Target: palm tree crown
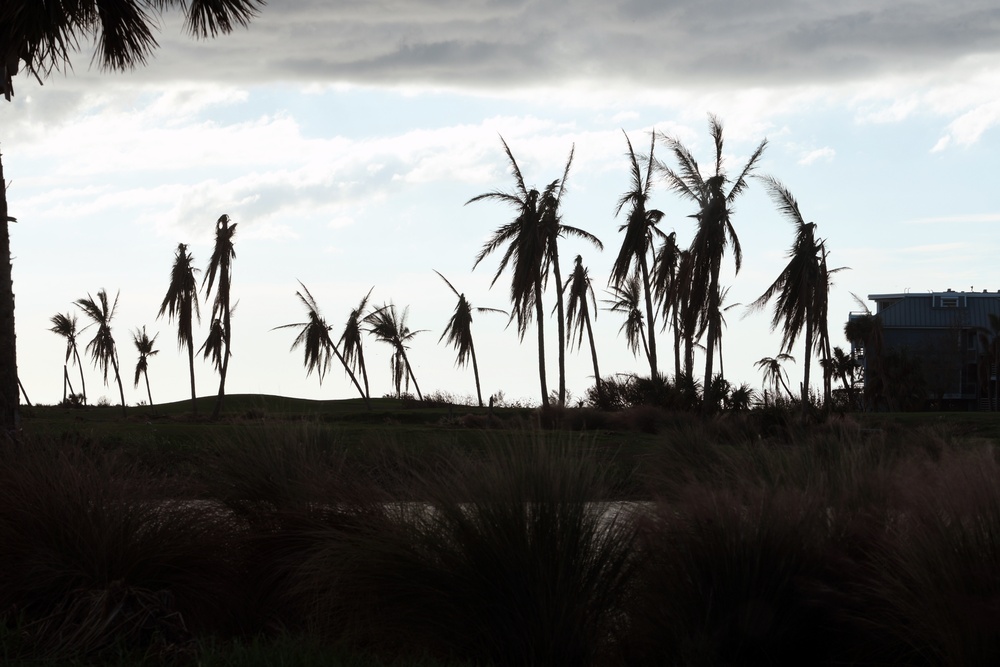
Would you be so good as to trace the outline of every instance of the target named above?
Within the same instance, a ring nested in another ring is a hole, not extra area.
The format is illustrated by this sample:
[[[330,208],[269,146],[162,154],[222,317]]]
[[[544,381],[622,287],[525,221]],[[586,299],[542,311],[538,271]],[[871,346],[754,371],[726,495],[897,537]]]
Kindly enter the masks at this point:
[[[117,351],[111,328],[111,322],[116,312],[119,294],[110,306],[106,291],[102,289],[98,291],[96,300],[88,294],[86,299],[78,299],[75,303],[91,321],[90,326],[98,326],[94,338],[86,345],[86,351],[90,353],[94,363],[101,370],[105,385],[107,381],[109,365],[114,370],[114,374],[120,390],[122,409],[124,414],[126,408],[122,384],[120,376]]]

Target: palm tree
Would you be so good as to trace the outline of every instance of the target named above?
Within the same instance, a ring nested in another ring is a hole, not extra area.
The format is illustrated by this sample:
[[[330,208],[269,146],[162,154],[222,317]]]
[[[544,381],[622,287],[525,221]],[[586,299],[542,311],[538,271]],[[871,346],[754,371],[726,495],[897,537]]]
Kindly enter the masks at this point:
[[[642,308],[640,304],[643,297],[643,289],[640,283],[641,276],[637,273],[633,273],[631,277],[621,285],[612,285],[608,292],[615,298],[604,300],[604,302],[610,304],[609,311],[624,314],[625,320],[618,332],[624,332],[628,346],[633,355],[638,354],[640,343],[644,352],[649,358],[649,347],[646,335]]]
[[[826,269],[824,248],[815,236],[816,223],[805,223],[798,204],[788,189],[778,180],[769,176],[761,176],[762,180],[781,214],[795,226],[794,243],[787,254],[788,262],[777,278],[758,299],[748,306],[751,311],[762,309],[774,298],[771,331],[782,328],[781,350],[786,353],[790,352],[798,336],[804,332],[805,356],[801,397],[803,412],[807,409],[810,380],[810,361],[814,347],[820,347],[824,359],[828,356],[825,350],[828,339],[823,321],[827,314],[826,309],[830,271]]]
[[[447,342],[457,350],[457,358],[456,362],[458,366],[465,366],[471,358],[476,386],[478,403],[480,408],[484,407],[481,392],[480,380],[474,344],[471,331],[472,317],[473,308],[466,299],[464,294],[460,294],[451,283],[439,272],[435,271],[459,299],[455,309],[439,340],[447,338]],[[477,307],[475,311],[485,313],[489,312],[507,315],[506,311],[491,308]]]
[[[363,352],[360,322],[363,317],[371,293],[374,288],[373,286],[360,302],[356,308],[352,310],[349,316],[339,342],[343,347],[343,356],[350,372],[360,372],[363,378],[364,386],[364,395],[366,399],[370,398],[368,377]]]
[[[66,354],[64,364],[64,378],[68,383],[68,374],[66,365],[72,357],[79,369],[83,401],[85,405],[87,400],[83,369],[78,350],[76,337],[77,333],[77,316],[71,313],[60,314],[53,315],[50,321],[53,325],[50,331],[64,337],[67,343]],[[64,382],[64,401],[66,399]]]
[[[626,133],[631,178],[630,189],[620,197],[615,214],[619,215],[625,206],[629,205],[627,220],[618,230],[626,233],[613,267],[609,284],[618,291],[637,274],[641,279],[641,288],[645,301],[645,317],[648,328],[648,346],[646,350],[651,376],[654,380],[659,376],[654,331],[655,326],[648,256],[653,244],[654,235],[665,236],[656,226],[662,220],[663,212],[646,208],[652,183],[651,177],[654,160],[655,133],[651,133],[650,155],[646,158],[647,166],[644,175],[630,140]]]
[[[497,229],[484,245],[474,262],[473,269],[489,255],[506,245],[506,249],[491,283],[495,284],[509,264],[512,272],[510,291],[512,307],[511,318],[517,320],[519,336],[522,340],[531,322],[533,309],[537,326],[539,379],[543,406],[548,407],[549,401],[546,378],[544,339],[544,311],[542,301],[542,291],[547,255],[548,235],[540,208],[539,191],[526,188],[521,171],[509,147],[501,137],[515,182],[514,192],[493,191],[471,198],[466,204],[483,200],[496,200],[513,206],[518,213],[515,219]]]
[[[755,362],[755,366],[759,368],[764,375],[764,383],[771,386],[776,398],[779,394],[779,388],[783,388],[790,399],[794,399],[794,396],[786,384],[787,373],[781,366],[782,362],[790,361],[794,363],[795,359],[792,355],[785,353],[781,353],[774,357],[765,357]],[[765,403],[766,401],[766,390],[765,392]]]
[[[564,315],[563,289],[558,250],[558,238],[568,235],[588,241],[598,249],[603,251],[603,245],[597,237],[581,229],[563,224],[559,210],[575,148],[571,149],[561,180],[552,182],[548,185],[542,195],[541,213],[543,230],[546,235],[544,276],[547,281],[550,267],[556,283],[559,381],[559,404],[564,406],[566,397],[565,374],[565,361],[566,339]]]
[[[97,331],[94,337],[85,348],[90,354],[95,365],[101,369],[105,385],[107,384],[108,369],[109,363],[114,371],[115,379],[119,387],[123,416],[126,416],[126,406],[120,374],[116,345],[111,330],[111,322],[116,312],[119,293],[113,303],[109,306],[107,292],[103,288],[97,292],[97,301],[89,293],[86,299],[79,299],[74,302],[92,321],[85,329],[96,324]]]
[[[297,291],[296,296],[306,309],[308,314],[308,320],[304,322],[281,325],[272,330],[300,327],[301,331],[292,344],[290,351],[302,345],[304,354],[303,362],[309,376],[315,369],[321,385],[331,360],[331,356],[336,356],[343,366],[367,406],[370,410],[370,402],[366,391],[362,389],[348,362],[329,335],[331,328],[322,316],[314,298],[303,283],[299,281],[302,291]]]
[[[569,296],[566,312],[566,318],[569,329],[569,346],[572,350],[575,334],[577,350],[581,347],[584,330],[586,331],[590,347],[594,373],[595,385],[598,397],[602,397],[602,389],[596,349],[592,328],[590,312],[590,306],[593,306],[595,320],[597,315],[597,305],[588,271],[582,264],[582,256],[576,255],[574,269],[564,286],[564,290],[568,290]]]
[[[140,376],[144,376],[150,408],[153,404],[148,377],[148,358],[158,354],[158,350],[153,349],[158,333],[150,340],[143,325],[141,332],[137,330],[132,333],[134,345],[139,354],[139,358],[136,366],[134,380],[134,387],[138,387]]]
[[[852,345],[851,353],[856,363],[862,370],[863,377],[862,408],[866,411],[873,408],[879,400],[888,401],[888,379],[883,352],[884,345],[882,321],[880,315],[872,313],[865,303],[855,294],[851,292],[853,299],[862,307],[863,312],[851,314],[844,328],[845,337]]]
[[[419,400],[422,401],[422,395],[406,354],[407,344],[415,335],[427,330],[410,331],[406,323],[409,308],[404,309],[401,316],[393,303],[381,307],[364,318],[364,322],[368,325],[368,332],[374,335],[376,339],[392,346],[393,352],[390,362],[390,368],[397,397],[402,396],[402,385],[405,380],[407,390],[411,378]]]
[[[723,130],[721,122],[713,115],[709,115],[710,131],[715,147],[714,173],[709,177],[704,178],[692,153],[677,139],[659,134],[678,163],[678,172],[661,163],[657,163],[670,188],[699,207],[693,216],[697,221],[697,229],[691,245],[693,264],[692,296],[690,307],[697,309],[701,320],[707,331],[704,385],[706,393],[711,393],[714,364],[714,353],[717,347],[717,339],[721,336],[719,312],[721,308],[721,295],[719,277],[723,257],[728,246],[732,245],[736,274],[741,269],[742,253],[738,238],[731,221],[733,201],[747,188],[747,179],[756,167],[767,144],[766,139],[758,145],[727,192],[723,188],[730,181],[723,167]],[[705,406],[715,405],[710,396],[706,396]]]
[[[198,298],[198,288],[195,275],[199,270],[193,267],[193,257],[187,250],[186,244],[178,243],[167,292],[161,304],[157,318],[161,317],[166,313],[170,322],[176,318],[178,328],[177,337],[178,349],[186,345],[188,352],[192,412],[197,414],[194,362],[194,354],[193,323],[196,318],[200,323],[200,310]]]
[[[211,295],[213,287],[218,277],[218,286],[212,308],[212,323],[209,336],[203,347],[206,357],[211,356],[220,375],[220,382],[218,395],[211,418],[217,420],[221,412],[225,391],[225,384],[231,352],[231,318],[232,312],[231,297],[232,261],[235,257],[232,239],[235,235],[236,223],[230,224],[230,217],[224,213],[217,221],[214,249],[203,282],[206,301]]]
[[[195,37],[206,37],[229,33],[237,26],[246,27],[263,4],[263,0],[204,0],[189,3],[184,0],[164,0],[157,2],[90,0],[68,3],[39,2],[35,0],[5,0],[0,25],[0,88],[8,102],[13,94],[13,76],[17,75],[22,59],[26,70],[40,81],[54,70],[64,70],[70,67],[71,53],[77,50],[81,35],[88,43],[92,37],[98,46],[94,59],[106,69],[127,70],[144,64],[157,46],[153,32],[162,10],[180,8],[186,14],[186,28]],[[17,222],[8,212],[2,159],[0,155],[0,422],[7,433],[15,432],[19,423],[14,298],[10,269],[9,222]]]

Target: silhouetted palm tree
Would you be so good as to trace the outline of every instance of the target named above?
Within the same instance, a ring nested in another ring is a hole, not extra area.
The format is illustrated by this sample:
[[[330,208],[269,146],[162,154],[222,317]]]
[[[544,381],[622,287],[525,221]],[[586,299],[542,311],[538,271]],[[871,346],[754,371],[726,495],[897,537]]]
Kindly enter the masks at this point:
[[[361,372],[364,384],[364,394],[366,398],[370,398],[368,376],[364,358],[360,322],[364,316],[364,312],[367,307],[369,297],[374,287],[372,287],[355,309],[351,311],[339,341],[343,348],[343,356],[347,366],[351,372]]]
[[[150,408],[153,404],[148,377],[148,358],[157,354],[158,350],[153,349],[158,334],[154,335],[153,339],[149,339],[144,326],[141,331],[137,330],[132,333],[134,344],[139,355],[135,371],[134,382],[134,387],[138,387],[140,376],[144,377],[147,390]]]
[[[569,236],[588,241],[598,249],[603,251],[603,245],[597,237],[579,228],[563,224],[559,210],[574,153],[575,147],[568,157],[562,178],[549,184],[542,195],[541,212],[543,229],[546,236],[544,276],[546,281],[550,268],[556,282],[559,385],[558,401],[560,405],[564,405],[566,396],[565,375],[565,360],[566,340],[564,316],[563,289],[558,249],[558,238],[565,236]]]
[[[774,298],[774,305],[770,330],[782,329],[781,351],[786,353],[790,352],[799,335],[804,333],[804,366],[801,396],[803,411],[808,407],[811,358],[814,348],[819,348],[826,359],[824,346],[829,336],[824,334],[830,271],[825,268],[824,250],[821,243],[815,236],[816,223],[805,223],[796,201],[788,189],[778,180],[769,176],[760,177],[781,214],[795,226],[795,235],[792,247],[787,254],[788,262],[777,278],[758,299],[748,306],[750,311],[762,309]]]
[[[321,384],[329,366],[332,354],[336,356],[345,369],[354,385],[365,402],[366,406],[370,409],[369,397],[359,384],[347,361],[329,335],[331,328],[322,316],[314,298],[305,286],[299,281],[302,291],[297,291],[296,296],[306,309],[308,314],[308,321],[283,325],[272,329],[301,328],[300,332],[293,342],[290,349],[295,350],[298,346],[303,346],[303,361],[308,377],[315,369]]]
[[[649,356],[649,349],[645,331],[643,312],[641,305],[643,290],[640,283],[641,277],[639,273],[634,273],[621,285],[612,285],[608,291],[614,298],[603,301],[610,305],[607,310],[625,315],[625,320],[618,332],[624,332],[628,346],[633,355],[637,354],[641,345],[644,352]]]
[[[630,189],[620,197],[616,210],[616,216],[628,205],[627,221],[618,228],[626,233],[612,269],[610,283],[616,290],[622,288],[638,274],[641,284],[641,290],[645,303],[645,318],[648,329],[648,345],[644,346],[650,367],[651,378],[656,379],[659,375],[656,350],[655,324],[649,266],[649,255],[653,246],[654,236],[666,237],[656,226],[664,216],[661,211],[647,208],[652,181],[651,177],[654,160],[655,132],[651,137],[650,152],[646,159],[647,167],[644,174],[629,138],[626,133],[631,180]]]
[[[52,326],[49,330],[65,338],[67,344],[64,365],[64,377],[68,383],[68,373],[65,367],[72,357],[75,364],[79,367],[83,403],[86,404],[86,390],[82,364],[78,350],[76,337],[77,333],[77,318],[73,313],[60,314],[53,315],[50,319]],[[64,401],[66,400],[65,387],[64,388]]]
[[[698,205],[698,212],[692,216],[697,220],[696,233],[691,245],[693,264],[692,295],[690,307],[698,309],[703,326],[708,330],[705,348],[706,361],[704,381],[706,394],[711,392],[714,364],[714,355],[720,334],[718,313],[721,307],[721,295],[719,277],[723,257],[728,246],[732,246],[736,273],[741,269],[742,251],[731,219],[733,202],[747,188],[747,179],[756,167],[767,144],[766,139],[758,145],[735,180],[730,181],[723,167],[723,130],[721,122],[713,115],[709,115],[710,130],[715,150],[713,175],[704,178],[693,155],[679,140],[659,134],[679,165],[676,171],[659,162],[659,167],[671,189]],[[703,406],[714,406],[713,400],[705,400]],[[723,186],[731,182],[727,193]]]
[[[872,313],[865,303],[856,294],[851,293],[853,298],[863,309],[863,313],[852,313],[844,327],[844,335],[852,345],[852,355],[862,369],[863,379],[862,408],[866,411],[874,408],[878,401],[888,401],[888,379],[883,352],[884,345],[882,321],[880,315]]]
[[[465,366],[471,358],[473,368],[479,407],[484,407],[482,397],[479,373],[473,338],[471,333],[472,311],[500,313],[509,316],[507,312],[499,309],[480,307],[473,308],[466,299],[464,293],[460,294],[450,282],[439,272],[435,271],[458,298],[458,303],[438,342],[447,338],[447,342],[455,348],[458,354],[456,362],[458,366]]]
[[[212,415],[212,419],[217,419],[221,413],[225,390],[225,385],[231,353],[231,317],[233,309],[231,303],[232,260],[236,257],[232,240],[235,234],[236,223],[230,224],[230,217],[224,213],[217,221],[214,249],[203,282],[206,300],[210,297],[217,278],[217,289],[212,308],[212,322],[209,336],[202,348],[207,358],[210,354],[220,375],[219,391]]]
[[[263,0],[201,0],[189,3],[183,0],[164,0],[156,2],[138,2],[134,0],[86,0],[66,3],[40,2],[36,0],[4,0],[0,14],[0,88],[8,102],[13,94],[12,77],[17,74],[21,62],[39,81],[53,70],[69,68],[72,53],[78,49],[80,37],[98,44],[94,60],[106,69],[125,70],[144,64],[157,45],[153,31],[159,24],[159,14],[164,9],[180,8],[186,14],[186,28],[194,36],[205,37],[228,33],[238,26],[246,26],[263,4]],[[0,423],[7,432],[13,432],[18,426],[18,390],[13,286],[11,281],[8,224],[16,220],[8,214],[3,164],[0,155],[0,259],[0,344]]]
[[[406,323],[409,308],[405,308],[400,315],[393,303],[381,307],[364,318],[364,322],[368,325],[368,332],[374,335],[377,340],[389,344],[393,349],[393,353],[390,359],[390,368],[397,397],[402,396],[402,387],[404,380],[407,390],[411,379],[417,393],[418,399],[422,401],[422,395],[406,354],[407,344],[415,335],[427,330],[410,331]]]
[[[548,406],[549,401],[546,378],[544,339],[544,311],[542,301],[542,292],[547,256],[548,234],[544,227],[539,191],[526,188],[521,171],[507,143],[501,138],[515,181],[514,192],[493,191],[471,198],[466,204],[483,200],[495,200],[512,205],[518,214],[515,219],[497,229],[484,245],[474,262],[473,269],[487,256],[505,246],[505,251],[491,283],[492,287],[509,264],[512,271],[510,293],[512,308],[511,317],[517,321],[519,335],[522,341],[534,314],[538,335],[538,361],[540,386],[543,406]]]
[[[109,306],[108,299],[105,289],[98,290],[96,301],[89,293],[86,299],[79,299],[74,302],[92,322],[85,329],[96,324],[97,330],[94,337],[85,348],[90,354],[95,365],[101,369],[103,378],[106,386],[109,363],[113,369],[116,381],[119,387],[123,416],[126,416],[126,406],[119,368],[117,351],[111,328],[111,323],[116,311],[118,300],[118,293],[113,304]]]
[[[187,250],[186,244],[179,243],[176,250],[169,286],[158,313],[158,319],[166,313],[170,322],[176,319],[178,328],[177,337],[178,348],[186,346],[188,353],[191,401],[193,413],[197,413],[194,360],[193,322],[196,318],[200,323],[200,310],[198,298],[198,288],[195,275],[199,270],[193,267],[193,257]]]
[[[782,363],[788,361],[794,362],[795,360],[792,355],[785,353],[781,353],[774,357],[765,357],[755,362],[755,366],[759,368],[764,375],[764,383],[771,386],[776,398],[780,393],[779,388],[784,388],[789,398],[794,400],[794,396],[786,384],[787,373],[781,366]]]
[[[602,386],[598,364],[598,360],[591,323],[590,306],[593,306],[595,320],[597,315],[597,305],[588,271],[582,264],[582,256],[577,254],[573,271],[563,288],[569,292],[569,297],[566,312],[566,317],[569,330],[569,346],[572,350],[574,335],[577,349],[581,347],[584,330],[586,331],[589,343],[593,365],[595,384],[598,397],[602,396]]]

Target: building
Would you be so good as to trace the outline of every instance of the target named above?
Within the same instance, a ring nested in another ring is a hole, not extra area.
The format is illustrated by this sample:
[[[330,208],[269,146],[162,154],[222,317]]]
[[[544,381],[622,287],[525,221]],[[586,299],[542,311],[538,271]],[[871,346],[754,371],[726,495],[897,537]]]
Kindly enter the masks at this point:
[[[997,381],[996,350],[1000,349],[1000,292],[957,292],[949,289],[943,292],[876,294],[867,297],[877,305],[873,313],[851,313],[848,326],[863,331],[866,318],[871,318],[866,326],[879,329],[852,341],[852,350],[861,361],[864,390],[868,409],[997,409]]]

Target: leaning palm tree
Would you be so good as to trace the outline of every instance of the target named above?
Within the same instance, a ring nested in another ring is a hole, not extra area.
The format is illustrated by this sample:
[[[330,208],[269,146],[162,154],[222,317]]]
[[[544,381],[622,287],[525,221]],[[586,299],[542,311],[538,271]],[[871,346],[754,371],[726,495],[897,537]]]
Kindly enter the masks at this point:
[[[49,318],[52,325],[50,331],[64,337],[67,343],[64,365],[64,385],[68,383],[67,365],[71,358],[79,368],[83,403],[86,404],[86,389],[82,363],[79,355],[76,338],[77,334],[77,318],[75,314],[69,313],[63,314],[59,313]],[[64,386],[64,401],[66,399]]]
[[[186,29],[197,38],[229,33],[237,26],[246,27],[263,4],[263,0],[201,0],[189,3],[184,0],[160,0],[156,2],[133,0],[88,0],[69,2],[40,2],[36,0],[3,0],[0,11],[0,88],[8,102],[13,94],[13,80],[23,61],[25,70],[40,81],[54,70],[71,69],[71,55],[78,50],[81,36],[85,43],[94,42],[98,46],[93,61],[110,70],[129,70],[144,64],[158,45],[153,32],[159,25],[160,13],[166,9],[181,9],[186,17]],[[5,258],[0,264],[0,424],[8,433],[16,429],[18,420],[18,391],[13,289],[10,270],[9,223],[16,220],[8,214],[3,164],[0,156],[0,257]]]
[[[763,309],[773,298],[774,302],[771,330],[776,330],[780,325],[782,332],[781,350],[786,353],[790,352],[799,335],[804,333],[805,356],[801,397],[803,411],[807,408],[810,383],[810,360],[814,347],[824,348],[827,338],[824,334],[830,271],[825,268],[824,248],[815,235],[816,224],[804,222],[797,202],[788,189],[778,180],[769,176],[763,176],[759,179],[764,182],[769,194],[776,204],[780,213],[795,226],[795,235],[792,247],[787,254],[788,262],[779,275],[761,296],[748,307],[750,311]]]
[[[776,398],[780,393],[779,389],[783,387],[789,399],[794,400],[794,396],[786,384],[787,372],[781,367],[783,362],[790,361],[794,363],[795,359],[792,355],[785,353],[781,353],[774,357],[765,357],[757,361],[754,365],[761,370],[764,376],[764,385],[770,385]],[[766,402],[766,390],[765,392],[765,404]]]
[[[661,163],[657,163],[669,187],[681,196],[694,202],[699,209],[693,216],[697,221],[696,233],[691,245],[693,264],[692,296],[690,307],[697,309],[701,321],[707,332],[704,384],[706,394],[711,392],[714,364],[714,353],[718,346],[717,339],[721,336],[719,312],[721,308],[721,293],[719,280],[722,260],[728,246],[732,246],[736,273],[741,269],[742,255],[740,244],[731,220],[733,201],[747,189],[749,175],[754,171],[767,144],[766,139],[757,146],[735,180],[730,181],[723,167],[723,130],[721,122],[713,115],[709,115],[710,130],[715,150],[713,173],[707,179],[703,176],[693,155],[678,139],[659,134],[678,164],[677,171]],[[705,406],[715,405],[710,396],[706,396]],[[728,192],[723,188],[730,182]]]
[[[140,376],[144,376],[150,408],[153,406],[148,375],[148,358],[157,354],[159,350],[153,349],[158,333],[150,340],[143,325],[141,332],[137,330],[132,333],[134,344],[139,356],[135,370],[134,381],[134,387],[138,387]]]
[[[505,246],[507,246],[491,284],[495,284],[505,269],[510,266],[512,275],[509,296],[512,304],[511,319],[517,319],[519,337],[523,340],[533,316],[537,324],[539,377],[542,405],[548,407],[549,401],[546,378],[542,292],[547,255],[548,238],[541,210],[540,192],[526,187],[521,171],[509,147],[500,137],[516,183],[513,192],[491,191],[472,198],[465,204],[485,200],[494,200],[511,205],[518,212],[515,219],[497,229],[484,245],[474,262],[473,269],[489,255]]]
[[[170,322],[176,319],[178,328],[177,335],[178,348],[187,346],[188,356],[192,412],[197,414],[196,388],[195,384],[193,322],[196,318],[200,323],[200,310],[198,298],[198,287],[195,275],[199,270],[193,266],[193,257],[187,250],[186,244],[179,243],[176,250],[168,289],[159,309],[158,318],[166,313]]]
[[[541,195],[541,213],[543,231],[546,237],[544,275],[546,281],[550,271],[555,278],[558,345],[559,389],[558,398],[560,405],[564,405],[566,397],[566,381],[565,362],[566,340],[564,313],[563,288],[559,261],[558,242],[559,237],[569,236],[587,241],[599,250],[603,250],[603,245],[597,237],[579,228],[562,224],[560,207],[575,149],[571,149],[562,178],[549,184]]]
[[[625,320],[618,332],[624,332],[628,346],[633,355],[637,355],[641,344],[643,350],[649,357],[649,348],[646,335],[642,308],[640,304],[643,297],[643,289],[640,283],[641,276],[637,273],[633,273],[632,277],[619,286],[612,285],[609,291],[613,298],[604,300],[609,306],[607,310],[625,315]]]
[[[236,258],[232,240],[235,234],[236,223],[230,224],[230,217],[224,213],[217,221],[214,249],[203,282],[206,300],[210,297],[217,278],[217,288],[212,307],[212,323],[209,336],[203,348],[207,356],[211,355],[220,376],[219,391],[212,415],[212,419],[217,419],[221,413],[225,390],[225,385],[231,353],[231,317],[233,308],[231,302],[232,259]]]
[[[483,313],[497,313],[508,315],[506,311],[492,308],[480,307],[473,308],[465,297],[464,293],[460,294],[450,282],[439,272],[435,271],[458,298],[455,310],[438,341],[447,338],[447,342],[454,347],[457,352],[456,364],[461,367],[466,365],[471,358],[473,368],[479,407],[484,407],[481,392],[481,387],[477,361],[471,329],[473,310]]]
[[[566,314],[567,323],[569,328],[569,345],[571,350],[574,344],[574,334],[576,339],[575,345],[578,350],[581,346],[584,330],[586,330],[590,347],[594,373],[596,391],[599,399],[602,395],[602,388],[598,364],[598,360],[591,323],[590,306],[593,306],[595,320],[597,315],[597,305],[588,271],[583,265],[581,256],[577,254],[573,271],[563,288],[569,292]]]
[[[368,326],[367,331],[376,337],[378,341],[389,344],[393,349],[390,359],[390,368],[397,397],[402,396],[402,387],[404,380],[407,388],[411,379],[417,394],[418,400],[422,401],[422,396],[406,352],[408,348],[407,343],[417,334],[427,330],[410,331],[406,323],[409,308],[404,309],[400,315],[394,304],[390,303],[374,311],[365,317],[364,321]]]
[[[90,353],[94,364],[101,369],[104,381],[107,386],[108,366],[113,367],[115,379],[119,387],[123,416],[126,416],[126,406],[120,373],[116,345],[112,334],[111,323],[117,309],[118,299],[117,293],[113,304],[109,305],[106,290],[102,289],[98,291],[96,300],[88,294],[86,299],[81,298],[74,302],[92,322],[84,329],[97,325],[97,330],[95,336],[86,346],[86,351]]]
[[[358,305],[351,311],[339,341],[343,348],[343,356],[350,372],[354,373],[361,372],[364,384],[364,394],[366,398],[370,398],[368,376],[363,351],[361,329],[360,323],[374,287],[372,287]]]
[[[300,328],[300,332],[293,342],[290,349],[294,350],[301,345],[304,353],[303,362],[306,368],[307,376],[316,371],[321,385],[332,356],[336,356],[345,369],[366,405],[370,409],[369,398],[366,391],[362,389],[348,362],[329,335],[331,328],[322,316],[314,298],[303,283],[298,281],[303,290],[295,295],[307,310],[308,318],[306,322],[294,323],[278,326],[273,329]]]
[[[637,275],[641,278],[641,288],[645,303],[645,320],[648,327],[648,345],[646,353],[650,367],[651,378],[656,379],[659,375],[657,360],[655,334],[655,316],[649,266],[649,255],[653,246],[654,235],[665,236],[656,226],[664,216],[661,211],[647,208],[652,182],[652,171],[654,163],[653,151],[655,143],[655,132],[651,136],[650,152],[646,159],[646,171],[642,170],[630,140],[626,133],[631,180],[629,190],[620,197],[617,205],[616,216],[628,205],[627,221],[618,228],[626,233],[613,267],[609,283],[617,290],[623,287]]]

